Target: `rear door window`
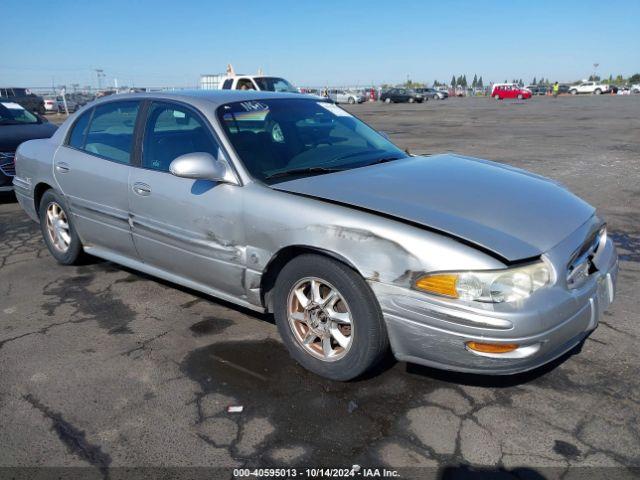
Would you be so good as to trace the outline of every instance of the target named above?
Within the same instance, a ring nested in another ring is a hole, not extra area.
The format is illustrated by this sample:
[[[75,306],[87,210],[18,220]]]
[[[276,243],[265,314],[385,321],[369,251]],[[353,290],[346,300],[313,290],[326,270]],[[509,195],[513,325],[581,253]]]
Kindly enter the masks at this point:
[[[197,152],[206,152],[217,158],[219,147],[207,127],[196,112],[184,106],[165,102],[154,102],[149,111],[143,143],[142,167],[150,169],[168,172],[171,162],[181,155]]]
[[[129,164],[131,160],[134,130],[140,101],[123,101],[121,102],[110,102],[96,107],[87,132],[83,150],[88,152],[119,163]]]

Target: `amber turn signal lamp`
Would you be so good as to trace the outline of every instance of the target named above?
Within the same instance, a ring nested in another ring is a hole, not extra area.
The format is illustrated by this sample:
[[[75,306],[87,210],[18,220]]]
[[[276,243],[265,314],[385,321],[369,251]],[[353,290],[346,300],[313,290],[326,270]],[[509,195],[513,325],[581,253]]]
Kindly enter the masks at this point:
[[[472,350],[483,353],[494,353],[498,354],[503,353],[507,353],[515,350],[520,346],[517,344],[502,344],[484,343],[472,341],[466,343],[467,347]]]
[[[458,294],[456,288],[456,283],[458,276],[454,274],[435,274],[422,277],[417,280],[415,286],[419,289],[427,292],[454,298],[458,298]]]

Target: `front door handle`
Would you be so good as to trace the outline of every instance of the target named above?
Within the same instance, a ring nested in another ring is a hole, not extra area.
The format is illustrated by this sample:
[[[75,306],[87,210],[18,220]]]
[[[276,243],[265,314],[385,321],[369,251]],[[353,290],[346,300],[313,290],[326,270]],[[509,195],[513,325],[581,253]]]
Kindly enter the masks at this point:
[[[62,173],[67,173],[69,170],[69,165],[63,162],[58,162],[55,167],[57,172]]]
[[[135,182],[133,186],[133,191],[137,194],[141,196],[147,196],[151,194],[151,187],[147,184],[140,182]]]

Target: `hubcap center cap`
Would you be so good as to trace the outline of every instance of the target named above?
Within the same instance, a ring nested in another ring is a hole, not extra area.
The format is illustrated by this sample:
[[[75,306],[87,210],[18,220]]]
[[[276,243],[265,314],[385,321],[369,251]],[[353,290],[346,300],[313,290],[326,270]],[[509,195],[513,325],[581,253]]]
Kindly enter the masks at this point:
[[[322,308],[318,306],[313,306],[309,311],[309,321],[311,328],[315,330],[319,333],[325,333],[328,329],[328,316],[326,312]]]

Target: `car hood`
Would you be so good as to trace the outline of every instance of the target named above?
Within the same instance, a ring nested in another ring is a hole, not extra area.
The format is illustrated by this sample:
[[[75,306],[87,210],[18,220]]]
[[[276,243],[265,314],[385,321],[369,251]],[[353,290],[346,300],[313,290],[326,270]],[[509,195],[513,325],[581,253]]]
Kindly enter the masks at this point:
[[[556,245],[589,219],[595,212],[594,208],[557,183],[540,176],[515,168],[493,162],[451,154],[426,157],[412,157],[387,163],[353,169],[347,171],[303,178],[272,185],[277,190],[314,197],[383,214],[426,227],[474,244],[497,255],[508,263],[539,256]]]
[[[47,138],[51,137],[58,127],[49,123],[42,123],[40,124],[8,125],[0,125],[0,151],[11,152],[15,151],[20,144],[25,141],[34,139]]]

